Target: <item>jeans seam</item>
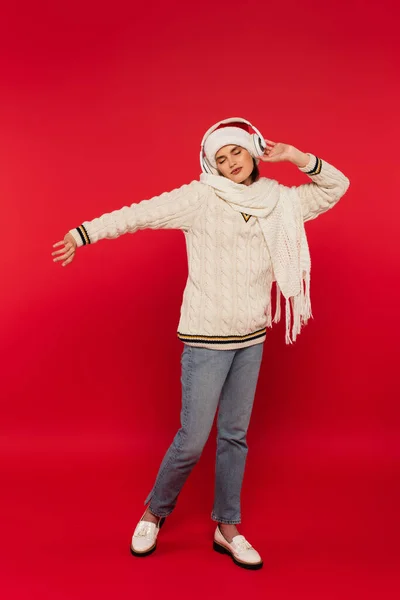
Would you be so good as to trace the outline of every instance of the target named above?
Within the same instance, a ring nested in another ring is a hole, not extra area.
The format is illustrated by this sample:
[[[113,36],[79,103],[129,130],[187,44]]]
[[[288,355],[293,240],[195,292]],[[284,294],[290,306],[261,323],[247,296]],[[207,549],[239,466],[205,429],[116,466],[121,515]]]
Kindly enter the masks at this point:
[[[237,524],[241,522],[240,517],[240,499],[238,504],[239,512],[239,517],[236,519],[219,519],[216,514],[215,510],[216,508],[217,490],[215,485],[215,492],[214,507],[211,514],[211,518],[215,521],[227,524]],[[242,487],[247,455],[248,453],[247,432],[250,422],[252,409],[251,407],[250,412],[249,422],[247,423],[246,430],[244,433],[244,444],[239,444],[244,454],[243,467],[243,473],[242,478],[239,484],[240,488]],[[260,344],[255,351],[258,357],[249,361],[258,367],[258,370],[256,380],[256,387],[257,385],[262,358],[264,344]],[[218,462],[219,451],[221,446],[220,425],[217,420],[217,429],[216,462]],[[247,349],[241,349],[236,352],[222,390],[222,394],[224,393],[224,389],[235,359],[236,355],[241,352],[244,353]],[[218,509],[221,509],[223,505],[219,501],[218,505]],[[252,406],[254,401],[255,391],[253,395]]]
[[[180,441],[179,444],[173,448],[167,461],[164,465],[162,471],[158,474],[157,479],[152,490],[148,501],[150,502],[156,492],[158,488],[158,483],[161,478],[164,474],[166,470],[170,465],[173,459],[175,458],[177,450],[180,450],[181,446]],[[193,362],[192,349],[190,346],[186,346],[186,349],[188,349],[188,365],[187,370],[188,388],[187,393],[191,393],[192,379],[192,364]],[[187,410],[186,393],[184,398],[182,398],[183,402],[183,410],[185,422],[187,415]],[[163,517],[167,516],[171,513],[173,509],[166,515],[155,515]],[[151,511],[151,505],[150,508]]]

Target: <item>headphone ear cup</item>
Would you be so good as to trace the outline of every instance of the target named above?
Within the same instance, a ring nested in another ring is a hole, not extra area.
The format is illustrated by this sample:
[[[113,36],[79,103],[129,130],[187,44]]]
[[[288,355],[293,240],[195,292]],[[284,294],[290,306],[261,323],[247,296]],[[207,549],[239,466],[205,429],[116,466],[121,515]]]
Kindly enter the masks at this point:
[[[209,173],[209,169],[204,154],[201,154],[201,159],[200,157],[202,171],[206,173]]]
[[[202,161],[202,167],[204,172],[210,174],[217,174],[217,172],[210,164],[206,157],[203,154]]]
[[[264,141],[260,136],[256,134],[252,134],[252,140],[255,150],[256,157],[257,156],[263,156],[266,145]]]

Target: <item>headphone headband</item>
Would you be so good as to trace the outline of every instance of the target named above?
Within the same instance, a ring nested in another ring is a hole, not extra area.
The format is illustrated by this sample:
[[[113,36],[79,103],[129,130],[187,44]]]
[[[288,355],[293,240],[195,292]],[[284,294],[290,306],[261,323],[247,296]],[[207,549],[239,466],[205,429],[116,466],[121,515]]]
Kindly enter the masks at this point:
[[[225,124],[234,123],[243,123],[249,125],[257,134],[261,138],[263,138],[262,134],[247,120],[239,117],[235,118],[231,118],[225,119],[215,124],[207,130],[203,137],[201,144],[201,148],[203,148],[206,140],[209,135],[221,125]]]

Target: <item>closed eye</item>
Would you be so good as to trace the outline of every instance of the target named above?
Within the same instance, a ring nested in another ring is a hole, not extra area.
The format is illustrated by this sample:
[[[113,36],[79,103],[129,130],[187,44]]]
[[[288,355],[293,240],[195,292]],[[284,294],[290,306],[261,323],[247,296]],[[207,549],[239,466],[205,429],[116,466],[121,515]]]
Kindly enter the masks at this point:
[[[237,155],[241,153],[241,148],[238,148],[231,151],[232,154]],[[223,164],[224,160],[225,162],[225,157],[221,157],[217,159],[217,163],[219,164]]]

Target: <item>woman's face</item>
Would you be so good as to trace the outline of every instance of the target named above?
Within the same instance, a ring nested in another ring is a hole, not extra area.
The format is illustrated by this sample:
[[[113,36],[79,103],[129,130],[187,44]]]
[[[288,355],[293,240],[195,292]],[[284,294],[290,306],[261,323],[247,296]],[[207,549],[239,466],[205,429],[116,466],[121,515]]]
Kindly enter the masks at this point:
[[[219,171],[221,175],[237,183],[241,183],[249,186],[251,182],[250,176],[254,167],[253,158],[247,150],[237,145],[226,145],[217,152],[215,157],[218,171]]]

